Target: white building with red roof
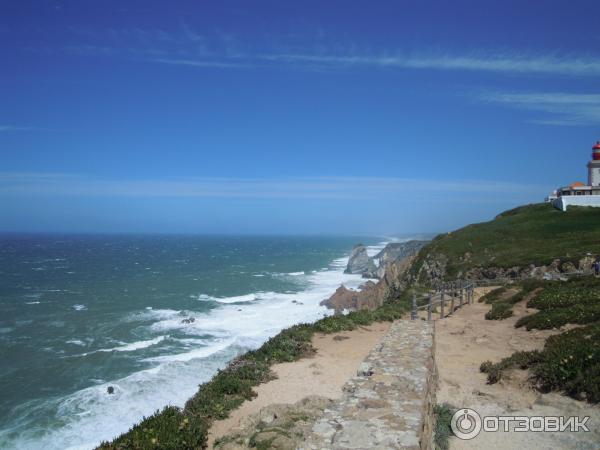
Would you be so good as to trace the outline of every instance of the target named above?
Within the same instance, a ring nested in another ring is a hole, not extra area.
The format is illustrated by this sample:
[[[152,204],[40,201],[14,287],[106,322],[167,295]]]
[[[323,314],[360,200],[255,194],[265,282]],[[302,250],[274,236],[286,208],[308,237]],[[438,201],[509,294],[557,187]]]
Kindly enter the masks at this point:
[[[572,205],[579,206],[585,206],[600,207],[600,140],[592,148],[592,159],[587,163],[588,173],[588,180],[587,184],[580,182],[575,182],[567,186],[558,189],[547,199],[557,208],[566,211],[568,206]]]

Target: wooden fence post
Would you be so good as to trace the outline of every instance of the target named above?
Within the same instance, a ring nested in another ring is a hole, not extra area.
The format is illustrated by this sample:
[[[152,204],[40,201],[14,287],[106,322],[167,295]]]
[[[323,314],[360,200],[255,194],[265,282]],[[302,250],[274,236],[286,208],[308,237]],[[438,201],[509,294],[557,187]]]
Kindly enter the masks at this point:
[[[430,293],[428,296],[428,319],[426,320],[431,321],[432,319],[432,296]]]
[[[462,307],[463,305],[463,300],[464,302],[463,295],[463,289],[462,282],[459,282],[459,302],[459,307]]]
[[[454,315],[453,314],[455,309],[455,293],[453,289],[453,284],[451,284],[450,287],[450,293],[451,301],[450,310],[450,314]]]
[[[441,309],[440,314],[440,318],[443,319],[444,317],[444,311],[445,295],[445,291],[443,285],[440,292]]]
[[[412,303],[411,320],[416,320],[417,316],[417,303],[416,294],[413,293]]]

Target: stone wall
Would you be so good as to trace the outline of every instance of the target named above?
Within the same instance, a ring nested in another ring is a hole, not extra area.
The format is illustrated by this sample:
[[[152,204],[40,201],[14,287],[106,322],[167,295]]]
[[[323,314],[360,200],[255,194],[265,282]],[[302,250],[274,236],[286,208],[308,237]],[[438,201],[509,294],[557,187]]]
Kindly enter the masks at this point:
[[[306,440],[297,448],[315,450],[362,449],[433,449],[434,411],[437,376],[434,359],[434,324],[423,321],[398,320],[394,323],[385,337],[370,353],[355,377],[346,383],[342,398],[327,408],[322,416],[315,424]]]

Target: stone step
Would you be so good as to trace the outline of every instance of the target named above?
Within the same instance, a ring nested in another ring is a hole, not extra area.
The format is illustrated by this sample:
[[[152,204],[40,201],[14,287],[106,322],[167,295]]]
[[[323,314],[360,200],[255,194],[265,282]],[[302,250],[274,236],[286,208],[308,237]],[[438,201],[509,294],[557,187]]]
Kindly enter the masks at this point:
[[[394,322],[385,337],[370,353],[359,369],[357,375],[345,384],[342,398],[324,411],[322,417],[315,423],[309,436],[298,448],[307,450],[370,449],[432,449],[433,409],[435,403],[436,375],[434,360],[434,324],[420,320],[401,320]]]

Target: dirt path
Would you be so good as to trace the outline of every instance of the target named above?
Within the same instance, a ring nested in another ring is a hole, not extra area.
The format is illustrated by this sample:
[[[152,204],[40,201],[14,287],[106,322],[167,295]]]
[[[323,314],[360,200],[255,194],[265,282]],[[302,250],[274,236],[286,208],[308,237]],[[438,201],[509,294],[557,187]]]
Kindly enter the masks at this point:
[[[473,440],[450,439],[450,449],[600,449],[600,407],[586,404],[555,393],[541,394],[530,387],[527,381],[527,371],[517,370],[508,371],[502,381],[493,385],[486,385],[486,376],[479,371],[480,364],[487,359],[496,362],[516,351],[542,349],[546,337],[559,332],[550,330],[532,331],[513,327],[517,320],[528,312],[523,301],[514,307],[515,315],[508,319],[497,321],[484,320],[484,315],[491,306],[475,302],[456,311],[453,317],[436,321],[436,359],[439,375],[438,404],[445,402],[459,408],[465,407],[473,409],[483,416],[497,415],[524,416],[592,416],[588,422],[590,433],[482,432]],[[476,299],[488,291],[493,288],[478,288],[476,294]]]
[[[317,334],[312,341],[317,353],[312,357],[289,363],[276,364],[272,369],[277,375],[277,379],[258,386],[255,390],[258,395],[253,400],[245,402],[226,419],[214,423],[209,433],[209,448],[211,448],[215,439],[238,430],[242,420],[250,415],[258,413],[260,409],[272,404],[291,404],[299,401],[306,397],[316,395],[336,399],[341,396],[344,383],[355,375],[360,364],[366,357],[371,349],[380,341],[389,328],[390,323],[378,323],[351,331],[327,335]]]

